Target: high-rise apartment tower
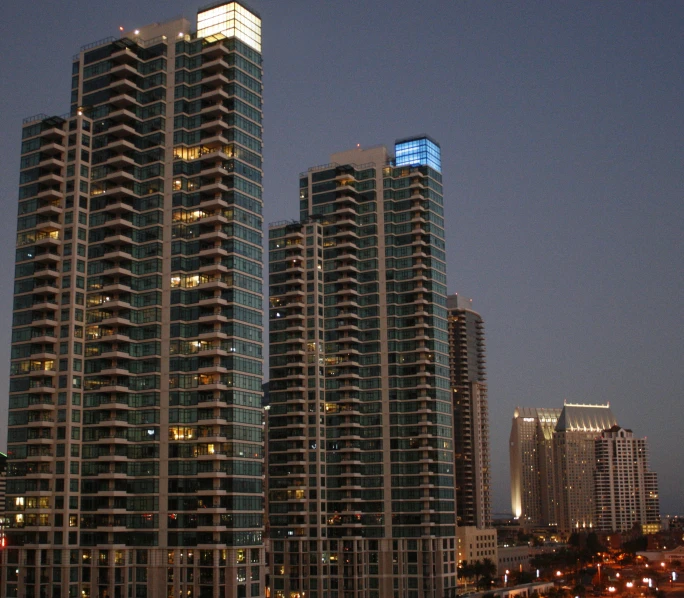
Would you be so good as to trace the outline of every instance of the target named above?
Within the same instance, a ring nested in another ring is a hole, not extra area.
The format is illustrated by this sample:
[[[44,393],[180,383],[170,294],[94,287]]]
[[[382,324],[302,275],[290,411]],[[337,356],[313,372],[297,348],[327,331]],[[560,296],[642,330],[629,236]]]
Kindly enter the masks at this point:
[[[482,317],[472,309],[472,301],[456,294],[447,297],[451,378],[453,397],[455,469],[456,477],[458,526],[491,527],[489,424],[487,394],[484,325]]]
[[[596,527],[599,532],[626,532],[632,530],[635,525],[639,525],[645,533],[658,531],[660,520],[657,474],[649,470],[648,461],[648,446],[646,438],[635,438],[632,431],[615,425],[610,430],[604,430],[595,441],[596,465],[595,477],[596,499]]]
[[[8,445],[6,574],[1,596],[66,598],[191,596],[203,598],[263,596],[262,359],[261,40],[259,16],[235,1],[200,9],[195,26],[183,19],[159,23],[84,46],[73,61],[71,107],[67,116],[26,118],[23,128],[13,320]]]
[[[449,376],[443,207],[439,145],[425,136],[398,141],[392,157],[383,146],[334,154],[328,165],[312,168],[300,176],[300,221],[274,224],[269,231],[270,271],[270,407],[268,418],[268,511],[272,554],[271,597],[344,598],[383,598],[389,596],[432,598],[455,594],[456,564],[452,410]]]

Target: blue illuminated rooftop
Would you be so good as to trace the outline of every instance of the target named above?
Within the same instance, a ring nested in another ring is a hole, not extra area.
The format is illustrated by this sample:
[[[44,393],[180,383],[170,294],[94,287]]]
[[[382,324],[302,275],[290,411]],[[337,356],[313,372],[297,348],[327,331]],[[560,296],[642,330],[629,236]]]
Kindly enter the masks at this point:
[[[427,136],[416,137],[398,140],[395,144],[395,166],[406,166],[425,165],[429,166],[435,170],[441,173],[441,149],[438,143]]]

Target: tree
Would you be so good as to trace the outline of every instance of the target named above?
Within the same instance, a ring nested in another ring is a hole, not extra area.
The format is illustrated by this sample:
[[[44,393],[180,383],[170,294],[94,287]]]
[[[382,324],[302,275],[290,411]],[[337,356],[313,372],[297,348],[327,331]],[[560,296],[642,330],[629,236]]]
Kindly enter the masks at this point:
[[[497,566],[490,558],[485,558],[481,561],[478,560],[475,564],[475,570],[477,579],[476,583],[477,587],[484,590],[491,588],[494,576],[497,574]]]
[[[592,555],[605,551],[605,547],[601,544],[596,533],[592,532],[588,534],[586,544],[588,549]]]
[[[573,591],[573,595],[582,597],[586,594],[586,590],[585,586],[581,584],[578,584],[574,586]]]
[[[474,564],[466,561],[462,561],[458,568],[459,576],[465,579],[471,579],[475,574],[475,569]]]
[[[494,577],[497,573],[497,566],[492,560],[488,558],[484,558],[482,562],[482,574],[490,577]]]
[[[486,589],[490,589],[492,578],[497,574],[497,568],[495,563],[489,558],[472,562],[462,561],[458,568],[460,576],[466,579],[476,578],[476,587],[483,587]]]
[[[623,543],[622,547],[624,551],[632,554],[636,554],[636,552],[643,551],[647,550],[648,541],[646,536],[641,536],[631,540]]]
[[[627,565],[632,565],[636,562],[635,556],[634,554],[624,552],[618,559],[620,564],[624,566]]]

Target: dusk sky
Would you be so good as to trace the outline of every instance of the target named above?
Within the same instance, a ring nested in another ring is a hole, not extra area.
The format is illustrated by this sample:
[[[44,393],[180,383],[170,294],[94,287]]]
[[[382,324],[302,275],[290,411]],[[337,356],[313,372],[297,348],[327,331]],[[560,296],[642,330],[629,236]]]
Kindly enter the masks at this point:
[[[467,295],[485,320],[488,376],[494,512],[510,512],[508,446],[511,420],[515,406],[561,407],[564,402],[609,403],[619,423],[650,440],[651,468],[659,474],[662,514],[684,513],[683,417],[684,381],[684,1],[506,2],[439,0],[408,1],[250,0],[263,19],[265,222],[298,218],[298,173],[329,161],[330,154],[353,146],[392,145],[397,138],[426,133],[442,146],[449,291]],[[38,113],[61,114],[68,112],[72,57],[82,45],[131,29],[183,15],[194,23],[197,8],[207,5],[194,0],[142,1],[71,0],[67,2],[5,0],[0,28],[0,143],[1,253],[0,328],[1,447],[5,445],[12,293],[21,119]]]

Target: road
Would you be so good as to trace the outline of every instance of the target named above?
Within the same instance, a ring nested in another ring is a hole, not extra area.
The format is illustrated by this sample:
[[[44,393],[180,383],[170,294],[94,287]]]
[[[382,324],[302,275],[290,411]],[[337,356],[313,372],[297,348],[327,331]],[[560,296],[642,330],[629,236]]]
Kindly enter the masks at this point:
[[[673,584],[667,583],[663,584],[660,589],[662,589],[666,594],[667,598],[684,598],[684,582],[678,581]]]

